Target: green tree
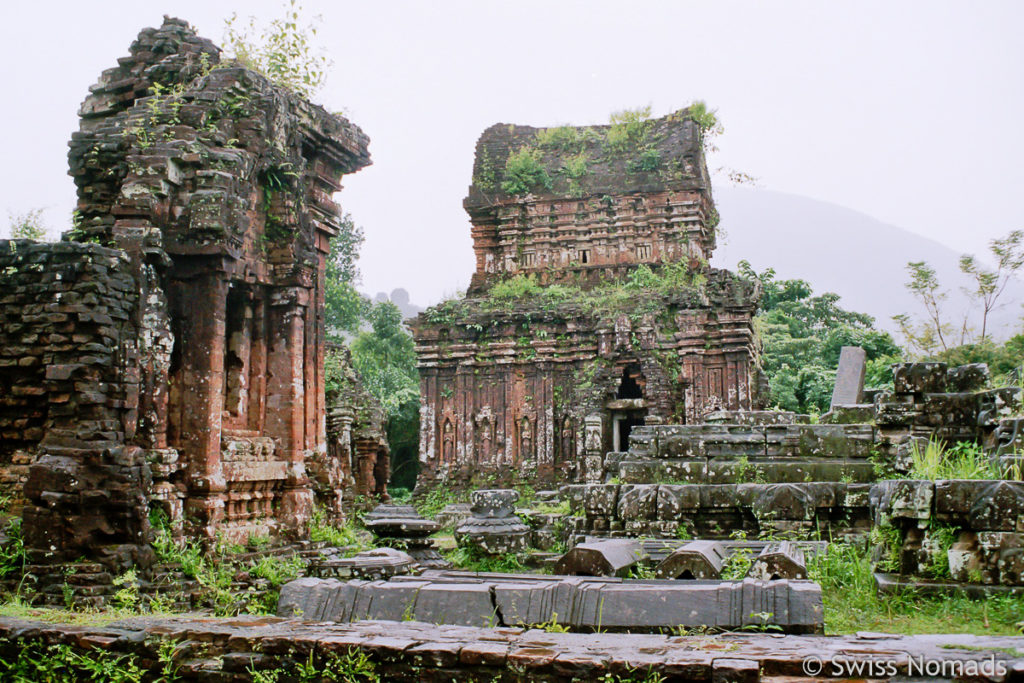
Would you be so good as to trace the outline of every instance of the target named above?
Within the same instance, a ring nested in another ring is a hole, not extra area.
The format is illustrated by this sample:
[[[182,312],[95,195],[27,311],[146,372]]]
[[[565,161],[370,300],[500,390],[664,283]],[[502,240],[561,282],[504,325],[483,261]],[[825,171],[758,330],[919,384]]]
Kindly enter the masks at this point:
[[[869,315],[844,309],[838,305],[839,296],[833,293],[814,296],[811,285],[804,280],[777,280],[773,268],[757,274],[746,261],[739,263],[739,273],[744,277],[758,281],[761,287],[760,313],[755,320],[763,345],[762,368],[768,377],[772,402],[782,408],[799,412],[819,412],[828,410],[842,346],[853,345],[864,348],[868,358],[866,384],[870,387],[879,387],[892,381],[890,365],[901,358],[902,352],[889,333],[874,329],[874,319]]]
[[[990,253],[994,258],[996,269],[986,268],[976,260],[973,255],[962,255],[959,262],[960,270],[972,278],[972,288],[966,291],[972,302],[981,308],[982,316],[980,341],[985,343],[987,336],[987,324],[989,315],[997,306],[1000,297],[1011,280],[1024,266],[1024,231],[1016,230],[1005,237],[991,240],[989,244]]]
[[[42,209],[34,209],[21,214],[9,214],[9,234],[12,239],[20,239],[43,240],[46,235],[46,229],[42,221]]]
[[[418,446],[419,420],[419,381],[414,343],[411,335],[402,323],[401,312],[392,302],[384,301],[373,305],[366,317],[372,329],[361,331],[351,345],[353,365],[363,380],[364,387],[384,406],[388,419],[387,429],[392,461],[393,483],[410,489],[415,481]]]
[[[329,337],[338,342],[345,333],[355,333],[370,309],[370,302],[355,289],[355,284],[359,278],[359,272],[357,264],[360,248],[364,240],[364,231],[353,222],[352,216],[346,213],[342,220],[339,234],[332,239],[326,265],[325,282],[325,314]]]
[[[920,322],[905,313],[893,317],[908,344],[924,356],[933,356],[947,353],[972,341],[973,334],[969,319],[970,311],[980,311],[980,334],[977,339],[978,344],[985,345],[989,338],[988,325],[991,312],[1001,305],[1000,299],[1010,281],[1024,268],[1024,231],[1014,230],[1005,237],[989,241],[989,252],[995,268],[986,267],[972,255],[961,255],[959,262],[959,269],[970,278],[971,286],[963,290],[969,300],[968,310],[958,327],[947,321],[948,313],[944,307],[949,293],[942,288],[934,268],[924,261],[908,262],[907,269],[910,279],[905,285],[921,304],[925,312],[924,321]]]
[[[414,343],[410,333],[403,327],[400,310],[388,300],[373,305],[367,317],[372,329],[360,332],[350,345],[354,366],[363,379],[365,388],[378,399],[390,415],[395,414],[402,404],[414,399],[418,400],[419,386]]]

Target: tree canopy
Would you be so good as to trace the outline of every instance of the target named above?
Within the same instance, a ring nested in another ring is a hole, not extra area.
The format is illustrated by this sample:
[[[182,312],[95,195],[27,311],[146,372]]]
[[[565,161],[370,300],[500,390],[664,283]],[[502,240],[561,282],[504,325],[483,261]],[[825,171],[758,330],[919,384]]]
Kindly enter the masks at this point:
[[[770,403],[780,408],[801,412],[823,412],[829,408],[841,348],[848,345],[864,347],[868,358],[866,387],[881,387],[892,380],[890,365],[901,360],[902,352],[889,333],[875,329],[873,316],[863,313],[849,311],[839,306],[839,296],[833,292],[815,296],[809,283],[801,279],[777,280],[775,271],[770,268],[761,273],[755,272],[747,261],[739,263],[739,275],[758,281],[761,288],[760,313],[754,321],[763,343],[762,368],[768,378],[771,392]]]

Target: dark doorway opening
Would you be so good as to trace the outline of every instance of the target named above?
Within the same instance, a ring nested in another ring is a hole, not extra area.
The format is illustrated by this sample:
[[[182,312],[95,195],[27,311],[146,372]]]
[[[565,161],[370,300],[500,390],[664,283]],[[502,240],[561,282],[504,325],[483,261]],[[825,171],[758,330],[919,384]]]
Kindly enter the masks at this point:
[[[626,414],[618,419],[617,442],[614,449],[619,452],[624,452],[628,450],[629,444],[629,436],[633,428],[644,424],[644,417],[640,414]]]
[[[622,375],[616,397],[619,399],[643,399],[643,389],[640,382],[637,381],[641,375],[639,366],[634,364],[623,367]]]

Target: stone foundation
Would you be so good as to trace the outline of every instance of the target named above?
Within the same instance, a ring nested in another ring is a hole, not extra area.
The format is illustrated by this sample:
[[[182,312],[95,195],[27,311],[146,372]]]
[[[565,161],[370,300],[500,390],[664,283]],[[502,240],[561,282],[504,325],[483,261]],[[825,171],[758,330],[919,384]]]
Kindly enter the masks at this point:
[[[349,624],[308,623],[290,619],[249,617],[236,619],[166,618],[136,618],[99,626],[73,626],[0,618],[0,658],[15,662],[22,651],[62,644],[79,653],[101,650],[117,655],[127,655],[146,670],[157,669],[161,643],[175,642],[173,661],[181,681],[201,683],[251,681],[249,670],[294,672],[297,666],[312,661],[318,668],[354,650],[369,656],[373,673],[388,681],[409,682],[467,680],[512,682],[595,680],[611,674],[621,681],[642,681],[657,673],[667,681],[775,681],[795,677],[807,680],[803,662],[812,657],[822,665],[821,673],[838,671],[841,678],[863,679],[866,662],[884,662],[893,669],[877,670],[875,678],[898,676],[960,678],[1011,683],[1024,679],[1024,638],[959,635],[896,636],[868,633],[842,637],[741,634],[688,636],[550,633],[540,630],[443,626],[413,622],[366,621]],[[911,668],[919,663],[935,662],[940,668],[926,670]]]
[[[799,538],[862,538],[869,533],[871,526],[868,495],[871,485],[836,482],[811,483],[692,485],[635,485],[627,484],[573,485],[562,488],[561,494],[569,503],[571,516],[566,522],[571,534],[613,537],[641,536],[703,538],[730,538],[740,533],[750,538],[780,536]]]

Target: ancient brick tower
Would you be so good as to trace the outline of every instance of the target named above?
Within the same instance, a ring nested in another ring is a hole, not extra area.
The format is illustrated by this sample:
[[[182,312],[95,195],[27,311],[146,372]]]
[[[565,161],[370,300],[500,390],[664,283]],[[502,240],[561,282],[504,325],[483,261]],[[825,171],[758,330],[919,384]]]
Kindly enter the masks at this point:
[[[413,321],[421,378],[420,466],[423,486],[438,480],[466,483],[475,476],[504,479],[517,475],[543,483],[580,479],[597,470],[605,452],[626,450],[630,428],[641,423],[695,422],[712,409],[748,409],[757,403],[757,376],[752,321],[757,299],[753,285],[725,271],[710,269],[707,261],[715,245],[715,212],[703,151],[701,128],[686,110],[659,119],[585,128],[537,128],[500,124],[485,130],[477,144],[472,187],[464,203],[472,222],[476,267],[467,298],[434,306]]]
[[[73,135],[68,161],[79,192],[76,226],[59,245],[0,242],[0,284],[6,290],[0,344],[25,356],[22,372],[0,376],[0,397],[20,397],[0,413],[2,431],[0,462],[12,448],[34,459],[24,488],[26,541],[41,561],[58,562],[88,555],[119,568],[148,563],[148,513],[162,508],[174,522],[189,521],[195,534],[244,540],[249,534],[302,533],[313,507],[316,457],[327,454],[324,360],[325,327],[323,310],[325,258],[342,216],[333,198],[343,176],[369,164],[368,139],[358,127],[237,64],[220,64],[219,50],[180,20],[167,19],[159,29],[144,29],[117,66],[104,72],[82,105],[80,130]]]

